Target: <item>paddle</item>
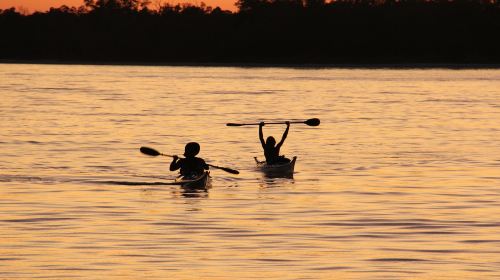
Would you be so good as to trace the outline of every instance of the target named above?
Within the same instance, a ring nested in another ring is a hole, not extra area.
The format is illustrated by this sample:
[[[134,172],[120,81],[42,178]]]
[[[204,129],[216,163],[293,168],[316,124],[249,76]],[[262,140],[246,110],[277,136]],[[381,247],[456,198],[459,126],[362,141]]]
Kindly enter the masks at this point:
[[[309,126],[317,126],[320,124],[320,120],[317,118],[312,118],[305,121],[290,121],[290,123],[303,123]],[[261,123],[245,123],[241,124],[237,123],[228,123],[225,125],[230,126],[237,126],[254,125],[258,125]],[[264,123],[267,124],[286,124],[286,122],[267,122],[269,123]]]
[[[162,155],[160,156],[174,157],[173,155],[169,155],[161,153],[158,151],[152,148],[146,147],[141,147],[140,150],[142,153],[148,155],[153,156],[157,156]],[[207,164],[211,167],[215,168],[220,169],[229,173],[234,174],[239,174],[239,171],[230,168],[222,167],[210,164]]]

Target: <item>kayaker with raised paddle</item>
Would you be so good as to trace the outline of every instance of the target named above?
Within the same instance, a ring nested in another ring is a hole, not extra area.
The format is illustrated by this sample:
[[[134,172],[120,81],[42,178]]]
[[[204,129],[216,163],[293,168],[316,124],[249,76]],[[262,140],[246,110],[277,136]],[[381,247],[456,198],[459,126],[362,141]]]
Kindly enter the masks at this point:
[[[170,165],[170,171],[174,171],[180,169],[180,174],[185,177],[195,177],[199,176],[204,173],[204,171],[209,169],[209,167],[203,159],[195,156],[200,152],[200,145],[195,142],[191,142],[186,145],[184,154],[185,158],[180,158],[176,155],[173,156],[173,160]]]
[[[272,136],[267,137],[266,141],[264,141],[263,133],[263,129],[262,129],[265,124],[264,122],[259,122],[259,138],[263,148],[267,164],[286,163],[291,161],[283,155],[280,156],[280,149],[284,142],[288,134],[290,123],[289,121],[285,121],[287,127],[283,134],[281,141],[277,145],[275,138]]]

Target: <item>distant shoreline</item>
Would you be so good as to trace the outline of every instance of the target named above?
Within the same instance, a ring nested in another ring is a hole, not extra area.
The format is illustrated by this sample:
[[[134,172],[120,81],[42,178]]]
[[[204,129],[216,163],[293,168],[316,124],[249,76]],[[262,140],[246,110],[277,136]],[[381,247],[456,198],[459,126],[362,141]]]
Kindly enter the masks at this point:
[[[44,13],[25,15],[14,8],[0,12],[0,32],[2,39],[0,46],[0,60],[18,63],[108,65],[194,66],[203,67],[280,67],[306,69],[336,68],[353,69],[500,69],[500,36],[494,36],[500,29],[500,0],[490,1],[431,0],[399,1],[354,0],[338,1],[310,0],[299,1],[293,0],[237,0],[238,12],[230,12],[200,4],[173,5],[166,3],[157,10],[144,9],[141,5],[145,0],[114,0],[104,1],[88,0],[83,8],[59,7]]]
[[[494,64],[472,63],[468,64],[460,63],[455,64],[453,63],[377,63],[369,64],[371,63],[327,63],[323,64],[311,63],[230,63],[204,62],[200,63],[186,62],[164,62],[152,63],[148,62],[116,61],[112,62],[106,61],[72,61],[50,60],[36,60],[0,59],[0,64],[29,64],[52,65],[91,65],[114,66],[161,66],[184,67],[226,67],[249,68],[289,68],[312,69],[330,68],[349,69],[454,69],[458,70],[463,69],[500,69],[500,64]]]

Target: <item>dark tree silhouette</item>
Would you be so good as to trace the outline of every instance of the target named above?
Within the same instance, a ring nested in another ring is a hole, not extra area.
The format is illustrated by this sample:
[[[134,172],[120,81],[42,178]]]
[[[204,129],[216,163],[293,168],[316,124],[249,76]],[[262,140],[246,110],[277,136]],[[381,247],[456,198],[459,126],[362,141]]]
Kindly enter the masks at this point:
[[[316,63],[356,64],[471,63],[500,64],[500,2],[496,0],[341,0],[326,3],[322,0],[239,0],[235,3],[239,9],[236,13],[204,5],[168,4],[160,5],[157,10],[150,10],[146,0],[84,0],[82,7],[61,7],[25,15],[13,8],[0,10],[0,60],[52,60],[65,62],[114,63]]]
[[[85,6],[93,10],[105,9],[106,10],[121,10],[138,11],[139,9],[146,8],[150,3],[150,1],[138,0],[84,0]]]

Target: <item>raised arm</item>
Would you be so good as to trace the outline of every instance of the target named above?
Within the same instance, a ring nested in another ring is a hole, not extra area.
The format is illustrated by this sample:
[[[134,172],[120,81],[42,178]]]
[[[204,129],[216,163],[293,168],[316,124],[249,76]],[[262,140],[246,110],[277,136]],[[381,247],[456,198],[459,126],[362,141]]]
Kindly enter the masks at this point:
[[[265,148],[265,143],[263,135],[263,131],[262,127],[265,125],[264,122],[260,122],[259,125],[259,137],[262,147]]]
[[[281,141],[278,143],[276,147],[279,148],[282,146],[288,134],[289,129],[290,125],[290,123],[288,120],[286,123],[287,127],[284,133],[283,134]]]

